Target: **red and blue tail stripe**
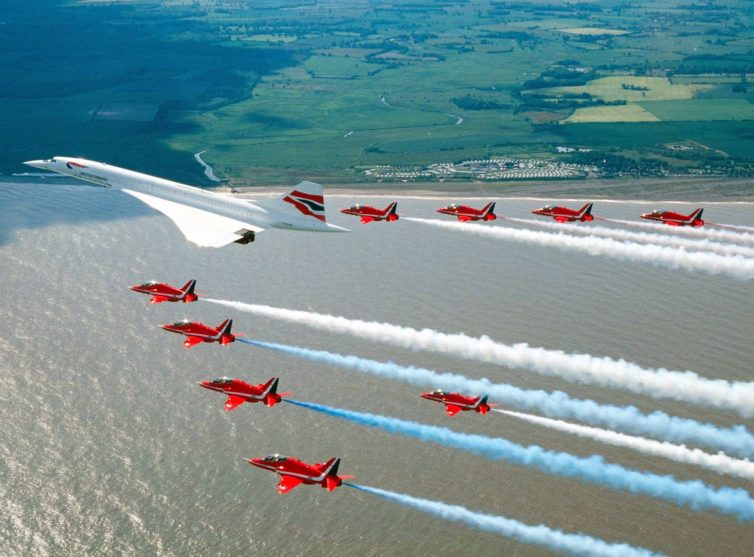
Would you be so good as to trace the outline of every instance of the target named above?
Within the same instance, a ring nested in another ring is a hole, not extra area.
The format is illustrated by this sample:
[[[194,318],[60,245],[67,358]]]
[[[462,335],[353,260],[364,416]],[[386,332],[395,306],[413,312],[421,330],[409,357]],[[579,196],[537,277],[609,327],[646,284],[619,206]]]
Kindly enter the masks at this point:
[[[325,213],[324,200],[322,195],[314,195],[301,192],[296,190],[284,197],[283,201],[290,203],[296,207],[300,212],[306,215],[311,216],[325,222]]]

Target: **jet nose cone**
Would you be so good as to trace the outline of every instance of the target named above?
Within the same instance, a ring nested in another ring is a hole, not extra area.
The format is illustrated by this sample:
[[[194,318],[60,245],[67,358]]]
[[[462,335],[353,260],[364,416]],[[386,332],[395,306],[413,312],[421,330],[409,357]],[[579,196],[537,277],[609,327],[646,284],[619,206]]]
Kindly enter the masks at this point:
[[[29,160],[31,161],[26,161],[22,164],[29,166],[41,169],[47,169],[47,164],[45,161],[41,160]]]
[[[420,395],[422,398],[429,399],[430,397],[430,393],[421,393]]]
[[[248,459],[248,463],[251,465],[258,466],[261,460],[260,458],[250,458],[252,459]]]
[[[202,381],[201,382],[197,382],[197,384],[205,388],[209,388],[210,381]]]

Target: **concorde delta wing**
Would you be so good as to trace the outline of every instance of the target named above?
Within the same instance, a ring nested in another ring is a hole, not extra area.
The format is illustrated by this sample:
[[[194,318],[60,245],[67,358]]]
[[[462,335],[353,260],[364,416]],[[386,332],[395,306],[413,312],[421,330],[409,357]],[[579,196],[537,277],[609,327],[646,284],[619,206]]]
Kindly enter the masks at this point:
[[[196,208],[127,189],[121,190],[169,217],[179,228],[187,240],[201,247],[221,247],[237,241],[243,239],[246,232],[258,233],[265,229],[250,224]]]

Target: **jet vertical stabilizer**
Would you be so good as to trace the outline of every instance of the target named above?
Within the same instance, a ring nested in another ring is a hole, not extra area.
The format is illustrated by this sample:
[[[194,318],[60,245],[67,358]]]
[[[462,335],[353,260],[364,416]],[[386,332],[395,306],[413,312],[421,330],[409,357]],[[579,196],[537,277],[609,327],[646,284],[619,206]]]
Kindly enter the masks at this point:
[[[316,182],[302,181],[293,190],[276,199],[257,201],[257,205],[271,212],[289,217],[298,225],[314,231],[320,230],[325,231],[347,231],[346,229],[327,223],[325,206],[322,186]],[[285,228],[289,227],[284,224],[278,228]]]

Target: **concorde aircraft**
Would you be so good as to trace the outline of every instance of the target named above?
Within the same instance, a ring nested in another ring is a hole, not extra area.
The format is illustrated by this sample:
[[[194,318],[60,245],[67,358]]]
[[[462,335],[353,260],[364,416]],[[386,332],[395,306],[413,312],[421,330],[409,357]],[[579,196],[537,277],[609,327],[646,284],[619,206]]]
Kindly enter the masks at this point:
[[[57,156],[50,159],[29,161],[24,164],[45,170],[52,171],[106,187],[121,190],[169,217],[189,241],[201,247],[221,247],[232,243],[247,244],[255,240],[255,235],[267,228],[320,232],[347,232],[347,229],[327,223],[322,189],[321,185],[307,181],[302,182],[290,192],[280,198],[253,202],[228,196],[103,163],[83,159]]]

